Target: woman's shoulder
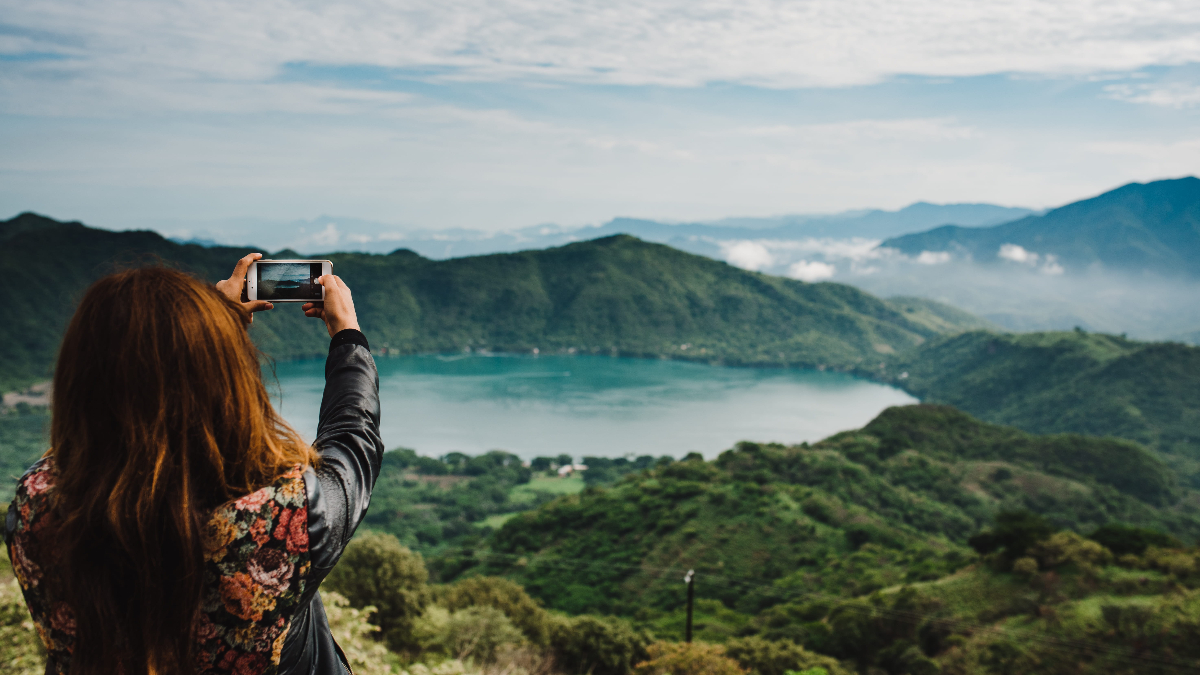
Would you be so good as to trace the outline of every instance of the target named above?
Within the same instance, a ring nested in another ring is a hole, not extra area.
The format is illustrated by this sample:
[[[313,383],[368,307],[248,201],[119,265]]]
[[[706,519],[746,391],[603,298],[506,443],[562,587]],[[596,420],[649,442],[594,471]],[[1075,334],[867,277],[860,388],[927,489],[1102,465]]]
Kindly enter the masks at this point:
[[[14,498],[12,503],[16,506],[46,497],[54,489],[57,475],[55,469],[53,458],[46,455],[30,466],[18,480]]]
[[[259,547],[265,544],[269,538],[282,540],[290,552],[307,551],[307,493],[304,480],[305,466],[297,465],[269,485],[224,504],[213,511],[206,529],[204,547],[211,555],[247,539],[254,540]]]

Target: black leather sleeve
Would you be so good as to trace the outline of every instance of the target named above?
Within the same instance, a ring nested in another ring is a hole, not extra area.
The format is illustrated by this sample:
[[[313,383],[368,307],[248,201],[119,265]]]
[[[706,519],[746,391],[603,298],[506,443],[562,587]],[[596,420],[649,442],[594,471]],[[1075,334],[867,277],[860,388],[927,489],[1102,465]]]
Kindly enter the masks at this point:
[[[308,484],[310,550],[314,568],[332,568],[368,509],[372,489],[379,474],[384,447],[379,432],[380,408],[378,393],[378,377],[374,361],[368,349],[358,341],[346,340],[343,335],[352,331],[341,331],[334,339],[326,364],[326,384],[322,401],[315,445],[321,456],[321,463],[315,470],[316,485]]]
[[[309,548],[312,568],[300,603],[302,608],[293,619],[281,653],[279,674],[344,675],[348,672],[345,658],[332,636],[318,590],[322,581],[336,563],[368,509],[371,493],[380,471],[384,448],[379,431],[380,412],[378,375],[365,338],[360,332],[340,331],[332,340],[326,364],[326,383],[321,406],[315,445],[322,458],[320,465],[304,474],[308,503]]]

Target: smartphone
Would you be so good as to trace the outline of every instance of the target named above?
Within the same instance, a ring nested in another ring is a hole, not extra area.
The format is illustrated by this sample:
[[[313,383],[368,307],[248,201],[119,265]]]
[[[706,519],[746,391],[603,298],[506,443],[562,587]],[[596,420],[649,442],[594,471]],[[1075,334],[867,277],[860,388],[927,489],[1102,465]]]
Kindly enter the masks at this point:
[[[328,260],[258,260],[250,265],[246,281],[246,295],[249,301],[262,300],[273,302],[319,302],[324,300],[324,287],[317,283],[318,278],[332,273],[332,262]]]

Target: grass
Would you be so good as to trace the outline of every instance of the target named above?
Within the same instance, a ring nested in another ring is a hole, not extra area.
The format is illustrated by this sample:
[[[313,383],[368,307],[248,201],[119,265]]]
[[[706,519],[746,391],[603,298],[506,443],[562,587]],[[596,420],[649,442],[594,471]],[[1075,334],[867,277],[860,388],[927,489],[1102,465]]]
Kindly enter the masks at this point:
[[[528,483],[516,486],[510,493],[509,498],[512,503],[532,503],[539,493],[547,493],[557,495],[570,495],[580,493],[585,486],[582,476],[574,475],[564,478],[548,476],[544,475],[536,475]]]
[[[512,513],[500,514],[494,515],[474,524],[475,527],[482,529],[486,528],[497,529],[510,519],[520,512],[514,512]]]

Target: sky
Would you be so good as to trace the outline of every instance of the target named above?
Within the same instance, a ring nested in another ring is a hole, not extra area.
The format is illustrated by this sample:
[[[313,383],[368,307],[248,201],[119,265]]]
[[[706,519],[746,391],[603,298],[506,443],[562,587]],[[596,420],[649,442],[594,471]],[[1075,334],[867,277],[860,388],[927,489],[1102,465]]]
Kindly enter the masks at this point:
[[[28,210],[109,228],[148,227],[177,234],[236,219],[309,220],[325,213],[433,230],[456,228],[495,231],[548,223],[576,226],[627,216],[679,221],[903,206],[913,202],[983,202],[1045,209],[1128,183],[1200,173],[1200,3],[1193,0],[936,0],[593,0],[357,0],[352,2],[183,0],[0,1],[0,218]]]

